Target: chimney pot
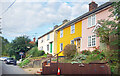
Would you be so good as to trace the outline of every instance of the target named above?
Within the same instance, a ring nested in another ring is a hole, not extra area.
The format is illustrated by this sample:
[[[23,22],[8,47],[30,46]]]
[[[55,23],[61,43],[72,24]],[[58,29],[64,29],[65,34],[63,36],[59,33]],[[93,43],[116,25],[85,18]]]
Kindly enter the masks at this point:
[[[33,42],[37,41],[36,40],[35,36],[33,39]]]

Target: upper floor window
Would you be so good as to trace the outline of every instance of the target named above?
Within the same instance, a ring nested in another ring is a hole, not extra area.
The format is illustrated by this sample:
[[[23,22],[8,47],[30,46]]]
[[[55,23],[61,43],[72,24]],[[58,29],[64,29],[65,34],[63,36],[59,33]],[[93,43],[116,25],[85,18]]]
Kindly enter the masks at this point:
[[[71,34],[75,33],[75,25],[71,25]]]
[[[43,41],[43,37],[41,40],[41,44]]]
[[[90,36],[88,36],[88,47],[96,46],[96,36],[94,35]]]
[[[60,33],[60,38],[63,37],[63,30],[61,30]]]
[[[51,39],[50,38],[50,34],[47,35],[47,40]]]
[[[88,27],[91,27],[95,25],[96,23],[96,17],[97,16],[93,15],[89,17],[88,18]]]
[[[63,49],[63,43],[61,43],[60,46],[60,51],[64,50]]]

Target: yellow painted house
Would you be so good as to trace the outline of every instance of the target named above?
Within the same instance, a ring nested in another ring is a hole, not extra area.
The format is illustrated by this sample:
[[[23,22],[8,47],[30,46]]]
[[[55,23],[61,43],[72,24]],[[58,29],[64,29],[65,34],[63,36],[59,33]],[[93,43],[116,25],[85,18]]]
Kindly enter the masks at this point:
[[[75,44],[77,48],[78,52],[80,49],[81,44],[79,43],[81,43],[82,31],[82,21],[79,21],[75,23],[71,22],[73,23],[69,22],[65,25],[59,29],[57,31],[57,53],[58,53],[63,50],[66,45],[69,44]],[[60,56],[64,56],[62,51],[59,55]]]

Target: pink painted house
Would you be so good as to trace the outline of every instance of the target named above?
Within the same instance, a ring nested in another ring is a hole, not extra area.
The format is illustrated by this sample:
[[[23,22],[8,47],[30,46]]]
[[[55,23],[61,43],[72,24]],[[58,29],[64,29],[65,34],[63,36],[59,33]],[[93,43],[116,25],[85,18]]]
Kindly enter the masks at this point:
[[[98,25],[101,25],[97,23],[98,21],[99,20],[104,19],[108,20],[106,19],[114,19],[112,18],[107,17],[112,13],[108,11],[110,10],[109,9],[113,8],[111,6],[112,3],[108,2],[98,7],[97,8],[97,4],[95,2],[91,2],[89,5],[89,12],[85,14],[87,14],[82,20],[82,34],[81,43],[81,47],[80,51],[85,50],[90,50],[91,51],[95,49],[94,47],[100,47],[101,48],[102,47],[100,42],[100,38],[98,37],[96,37],[95,33],[93,33],[95,29]]]

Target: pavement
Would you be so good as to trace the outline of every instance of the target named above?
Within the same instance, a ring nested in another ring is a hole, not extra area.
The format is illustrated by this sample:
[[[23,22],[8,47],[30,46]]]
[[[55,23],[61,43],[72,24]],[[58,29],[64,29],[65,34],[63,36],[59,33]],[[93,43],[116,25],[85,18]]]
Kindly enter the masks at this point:
[[[29,74],[36,74],[37,72],[38,70],[39,72],[40,68],[23,68],[23,70]]]
[[[6,64],[2,61],[0,61],[0,75],[5,74],[29,74],[23,70],[23,69],[16,65],[16,66],[12,64]]]

